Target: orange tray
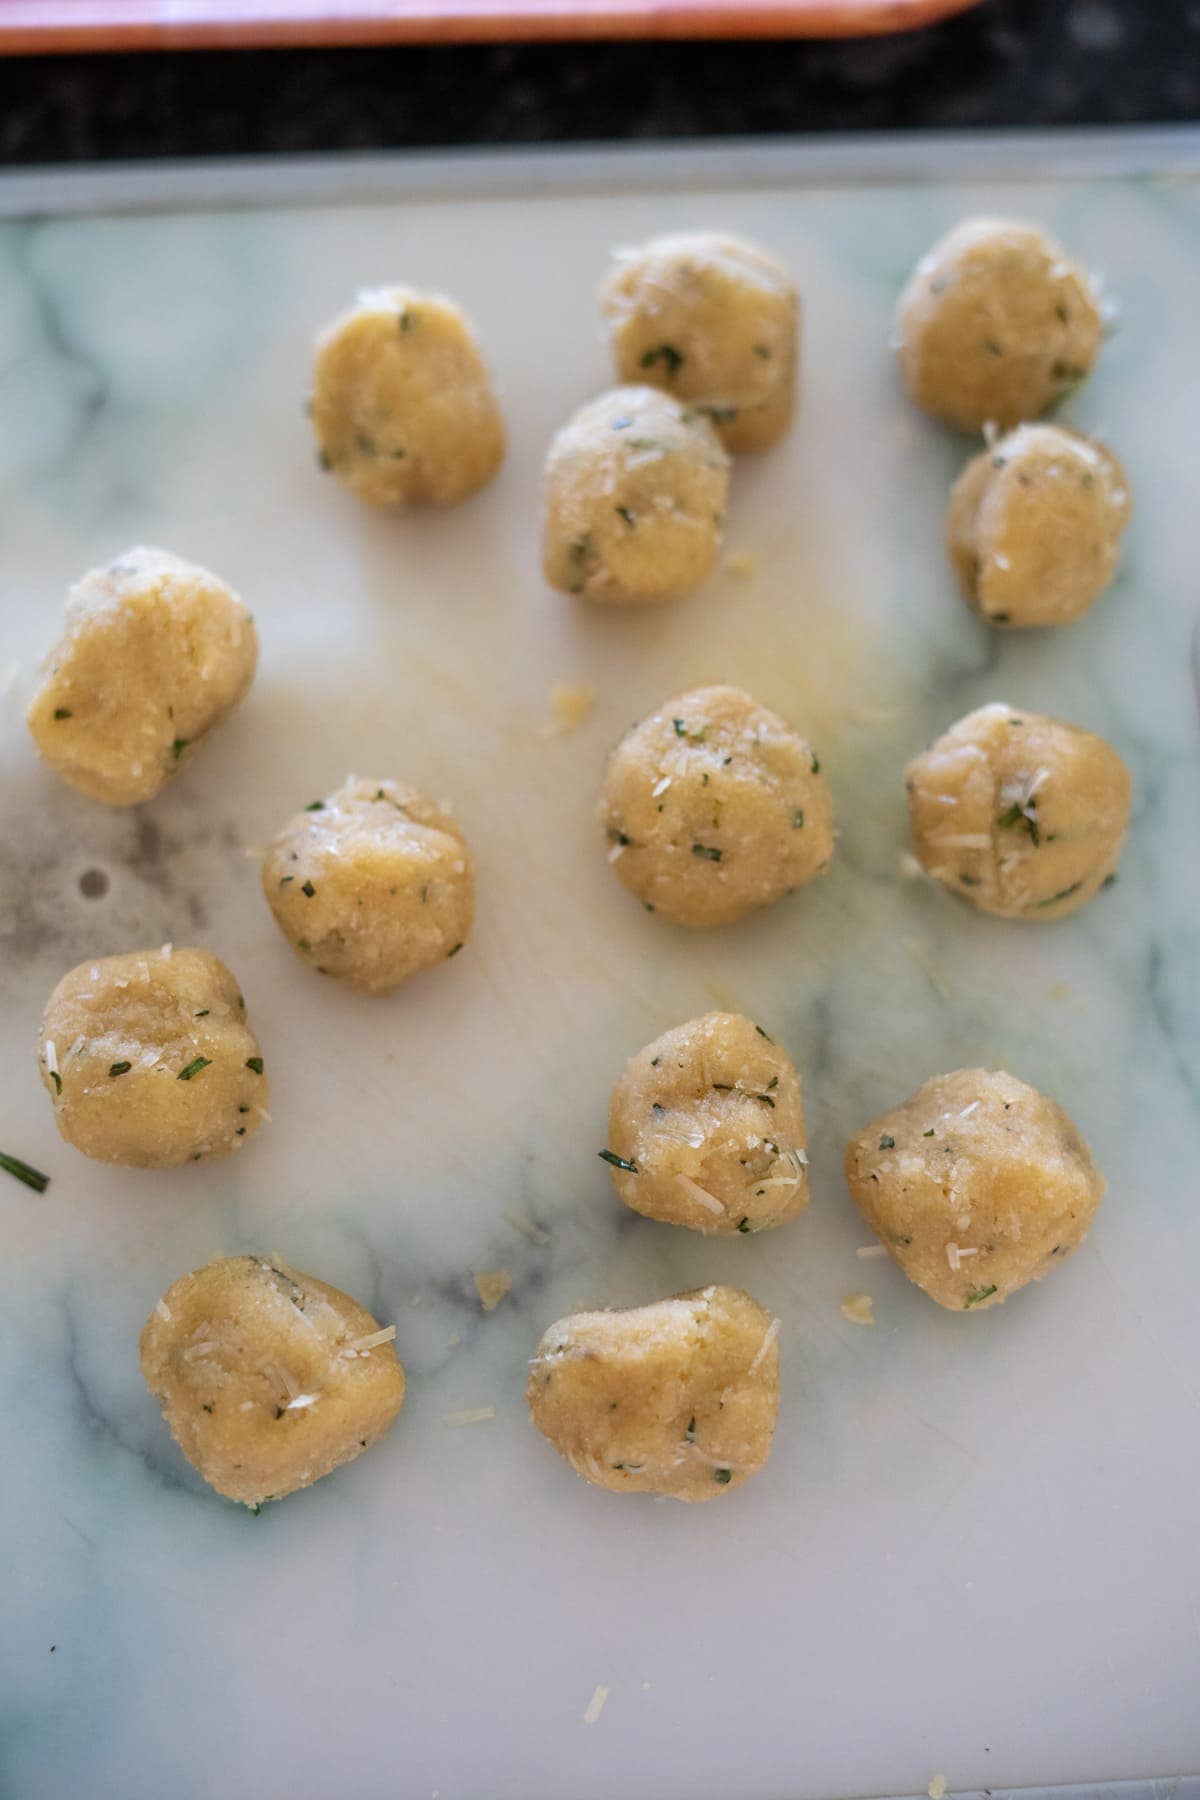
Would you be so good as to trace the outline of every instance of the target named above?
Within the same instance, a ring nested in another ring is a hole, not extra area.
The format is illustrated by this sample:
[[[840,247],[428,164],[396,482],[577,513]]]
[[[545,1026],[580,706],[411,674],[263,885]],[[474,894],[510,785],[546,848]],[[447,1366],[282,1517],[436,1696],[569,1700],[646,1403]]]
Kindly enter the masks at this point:
[[[0,54],[88,51],[516,41],[621,38],[850,37],[910,30],[967,10],[979,0],[339,0],[141,0],[0,0]]]

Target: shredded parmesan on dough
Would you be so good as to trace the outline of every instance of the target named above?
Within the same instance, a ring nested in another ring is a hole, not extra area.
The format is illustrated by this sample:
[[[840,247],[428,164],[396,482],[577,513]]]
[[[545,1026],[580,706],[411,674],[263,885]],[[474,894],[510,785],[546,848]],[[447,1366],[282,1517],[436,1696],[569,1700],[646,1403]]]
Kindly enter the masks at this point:
[[[780,1321],[778,1317],[773,1317],[756,1354],[749,1367],[749,1374],[753,1375],[766,1357],[779,1334],[780,1328]]]
[[[627,846],[619,842],[610,846],[606,857],[611,865],[623,855]]]
[[[160,1297],[156,1302],[155,1310],[158,1316],[165,1321],[169,1321],[172,1315],[164,1300]]]
[[[47,1039],[45,1046],[45,1059],[47,1071],[53,1076],[58,1073],[59,1068],[55,1042]]]
[[[161,950],[161,954],[164,959],[169,959],[173,952],[173,944],[169,942],[162,945]]]
[[[681,1173],[676,1175],[676,1180],[693,1200],[707,1211],[716,1215],[723,1215],[726,1210],[719,1200],[687,1175]]]
[[[583,1722],[587,1725],[594,1725],[600,1717],[609,1696],[609,1688],[598,1684],[593,1692],[583,1716]]]
[[[841,1315],[850,1322],[863,1326],[873,1326],[876,1322],[873,1310],[873,1300],[869,1295],[859,1293],[845,1296],[840,1305]]]
[[[443,1423],[453,1426],[467,1426],[492,1420],[495,1416],[495,1409],[490,1404],[443,1415]]]
[[[285,1411],[302,1410],[316,1403],[319,1397],[318,1393],[302,1393],[289,1401]]]
[[[651,790],[651,794],[653,798],[658,798],[669,789],[672,783],[672,777],[669,775],[664,775]]]
[[[951,1270],[957,1272],[960,1267],[960,1253],[958,1245],[953,1242],[946,1244],[946,1255],[948,1264]]]
[[[366,1353],[377,1346],[393,1341],[396,1335],[396,1326],[392,1324],[355,1340],[343,1347],[341,1354],[345,1357],[351,1357]]]

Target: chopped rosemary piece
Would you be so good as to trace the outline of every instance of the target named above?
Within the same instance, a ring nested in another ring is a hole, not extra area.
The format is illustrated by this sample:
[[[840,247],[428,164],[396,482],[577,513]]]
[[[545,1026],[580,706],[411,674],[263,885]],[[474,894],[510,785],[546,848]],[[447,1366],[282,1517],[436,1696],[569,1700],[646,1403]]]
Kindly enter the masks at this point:
[[[314,897],[316,890],[311,880],[307,879],[301,886],[301,892],[308,898]]]
[[[716,862],[721,862],[723,853],[720,848],[693,843],[691,852],[694,856]]]
[[[177,1079],[183,1081],[189,1081],[206,1067],[210,1066],[212,1060],[203,1056],[198,1056],[178,1073]]]
[[[295,877],[292,875],[288,875],[280,879],[278,884],[280,889],[294,881]]]
[[[685,361],[684,356],[671,344],[664,343],[645,352],[639,360],[639,366],[645,369],[651,368],[657,363],[661,362],[668,377],[672,378]]]
[[[793,814],[792,824],[794,829],[799,829],[803,828],[805,821],[804,811],[798,807]]]
[[[923,1133],[923,1137],[929,1138],[934,1136],[935,1132],[934,1128],[930,1128]]]
[[[305,806],[304,810],[308,812],[314,812],[318,810],[324,810],[325,804],[324,800],[315,800]]]
[[[72,714],[71,709],[60,707],[54,710],[53,716],[54,720],[59,721],[71,718]]]
[[[1112,872],[1104,878],[1100,885],[1100,891],[1106,890],[1112,887],[1117,882],[1117,874]]]
[[[717,1483],[723,1485],[727,1484],[731,1481],[732,1471],[728,1466],[714,1469],[714,1478]]]
[[[109,1072],[110,1078],[118,1077],[128,1072],[132,1066],[131,1062],[127,1060],[122,1060],[113,1063],[110,1067]]]
[[[61,1096],[63,1086],[61,1076],[57,1070],[51,1070],[49,1072],[54,1083],[56,1096]]]
[[[755,1031],[769,1043],[775,1042],[761,1026],[756,1024],[755,1027]]]
[[[636,515],[628,508],[622,505],[618,505],[614,509],[617,515],[623,519],[627,526],[632,527],[636,524]]]
[[[259,1075],[263,1075],[264,1065],[262,1056],[255,1056],[248,1059],[244,1066]]]
[[[818,755],[814,752],[810,751],[811,765],[811,772],[815,774],[820,771],[820,760]]]
[[[968,1290],[963,1305],[965,1310],[986,1300],[998,1291],[995,1283],[981,1288]]]
[[[636,1162],[624,1158],[606,1148],[598,1152],[599,1157],[615,1167],[627,1172],[638,1173]]]
[[[753,1230],[747,1216],[743,1216],[738,1222],[737,1229],[739,1233],[748,1234]]]
[[[884,1134],[881,1138],[879,1144],[879,1149],[891,1149],[895,1147],[895,1138],[890,1134]]]
[[[453,946],[447,953],[447,959],[448,959],[456,955],[463,947],[463,942],[461,941]]]
[[[39,1193],[44,1193],[49,1184],[49,1177],[19,1159],[0,1152],[0,1168],[12,1175],[24,1184]]]
[[[1054,905],[1079,891],[1083,884],[1082,880],[1078,880],[1051,896],[1033,904],[1028,910],[1038,910]]]
[[[173,756],[176,761],[180,758],[183,752],[190,744],[192,740],[185,738],[176,737],[173,742],[172,748]]]

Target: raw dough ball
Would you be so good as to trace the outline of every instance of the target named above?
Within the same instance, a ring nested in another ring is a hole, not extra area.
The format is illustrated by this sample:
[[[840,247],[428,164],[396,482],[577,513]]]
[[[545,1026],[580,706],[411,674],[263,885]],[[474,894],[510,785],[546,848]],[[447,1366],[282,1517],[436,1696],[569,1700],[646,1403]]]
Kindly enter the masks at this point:
[[[944,1308],[969,1311],[998,1303],[1063,1260],[1083,1239],[1106,1186],[1069,1117],[1055,1103],[1008,1073],[975,1068],[930,1078],[907,1102],[875,1119],[846,1146],[845,1174],[856,1206],[905,1274]]]
[[[1052,920],[1076,911],[1109,882],[1119,860],[1129,820],[1131,784],[1128,768],[1109,743],[1083,729],[995,702],[962,718],[907,766],[906,779],[913,844],[918,859],[933,877],[983,911],[1014,919]]]
[[[970,460],[952,489],[947,524],[947,547],[967,603],[983,618],[999,626],[1055,626],[1083,616],[1110,581],[1118,560],[1120,538],[1130,518],[1131,503],[1123,468],[1107,449],[1061,426],[1023,425]]]
[[[926,411],[963,431],[977,431],[990,421],[1006,429],[1038,415],[1088,374],[1103,339],[1103,321],[1089,275],[1070,261],[1064,249],[1036,227],[1010,221],[976,217],[956,226],[921,259],[901,294],[895,316],[901,371],[912,400]]]
[[[712,571],[719,552],[728,487],[729,459],[706,418],[649,386],[617,388],[580,408],[553,438],[545,472],[543,562],[546,581],[558,588],[607,604],[651,603],[677,599],[700,585]]]
[[[69,593],[65,632],[50,657],[47,675],[28,708],[27,723],[42,756],[71,786],[88,797],[119,807],[150,800],[180,767],[187,751],[241,700],[253,682],[259,642],[252,618],[235,592],[209,571],[162,550],[135,546],[106,567],[90,571]]]
[[[760,449],[776,442],[788,428],[794,408],[798,357],[799,307],[797,291],[783,267],[765,251],[746,241],[718,233],[700,232],[661,236],[636,249],[620,252],[601,290],[601,310],[608,329],[617,373],[622,382],[651,382],[709,416],[730,450]]]
[[[134,1167],[170,1167],[239,1150],[264,1120],[269,1088],[258,1043],[248,1024],[244,999],[230,970],[208,950],[167,948],[101,958],[79,965],[60,980],[45,1006],[39,1050],[40,1072],[52,1102],[60,1135],[96,1160]]]
[[[778,1322],[743,1291],[725,1286],[712,1286],[627,1310],[578,1313],[559,1320],[544,1333],[531,1367],[527,1395],[534,1423],[579,1474],[594,1484],[618,1492],[656,1492],[687,1501],[706,1501],[741,1483],[765,1464],[770,1450],[779,1401]]]
[[[385,507],[454,505],[487,484],[497,472],[506,450],[503,422],[472,327],[456,304],[443,296],[397,287],[366,292],[325,330],[317,344],[311,410],[323,464],[365,501]]]
[[[470,931],[474,910],[474,879],[470,854],[457,821],[415,789],[394,782],[351,778],[336,792],[292,818],[269,847],[262,868],[262,887],[279,927],[298,954],[313,967],[367,993],[386,993],[410,976],[458,954]]]
[[[376,1320],[350,1296],[296,1269],[251,1255],[218,1260],[177,1280],[157,1304],[141,1335],[141,1370],[181,1451],[209,1484],[227,1498],[253,1506],[306,1487],[369,1448],[387,1432],[403,1402],[406,1379],[393,1347],[394,1327],[381,1332]]]
[[[633,1057],[614,1089],[610,1104],[607,1159],[617,1192],[627,1205],[644,1216],[710,1233],[747,1233],[780,1224],[802,1212],[809,1198],[806,1132],[799,1076],[787,1054],[747,1017],[714,1011],[668,1031]]]
[[[699,688],[670,700],[628,732],[610,758],[599,811],[610,842],[610,858],[619,879],[651,909],[687,926],[727,924],[795,889],[825,869],[833,848],[832,803],[816,752],[786,721],[733,686]]]

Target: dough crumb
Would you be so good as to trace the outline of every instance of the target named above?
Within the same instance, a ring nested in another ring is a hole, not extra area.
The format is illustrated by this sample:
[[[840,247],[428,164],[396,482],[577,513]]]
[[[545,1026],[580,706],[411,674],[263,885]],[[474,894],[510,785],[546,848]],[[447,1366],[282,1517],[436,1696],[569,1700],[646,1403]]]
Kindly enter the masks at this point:
[[[443,1416],[443,1423],[452,1426],[468,1426],[492,1420],[495,1416],[495,1408],[489,1404],[473,1408],[465,1409]]]
[[[873,1299],[864,1293],[846,1295],[843,1299],[840,1308],[841,1314],[847,1321],[863,1326],[874,1326],[876,1322],[873,1309]]]
[[[904,851],[899,854],[898,860],[899,874],[906,879],[920,879],[924,873],[921,865],[917,859],[911,852]]]
[[[738,549],[730,552],[725,559],[724,566],[725,572],[735,577],[744,579],[752,577],[758,570],[759,558],[757,554],[744,549]]]
[[[473,1277],[475,1286],[484,1312],[490,1312],[496,1308],[511,1289],[511,1277],[507,1269],[502,1268],[492,1271],[476,1272]]]
[[[540,734],[545,740],[563,735],[580,727],[590,716],[595,706],[596,694],[595,688],[587,684],[558,682],[552,685],[549,696],[552,719],[541,727]]]
[[[864,1246],[859,1246],[856,1250],[856,1256],[862,1259],[874,1259],[885,1258],[888,1254],[885,1245],[878,1243],[874,1243]]]
[[[946,1775],[939,1773],[933,1776],[928,1785],[927,1792],[930,1800],[944,1800],[948,1785]]]
[[[597,1685],[583,1715],[583,1722],[587,1725],[592,1725],[597,1722],[603,1710],[609,1696],[609,1687]]]

